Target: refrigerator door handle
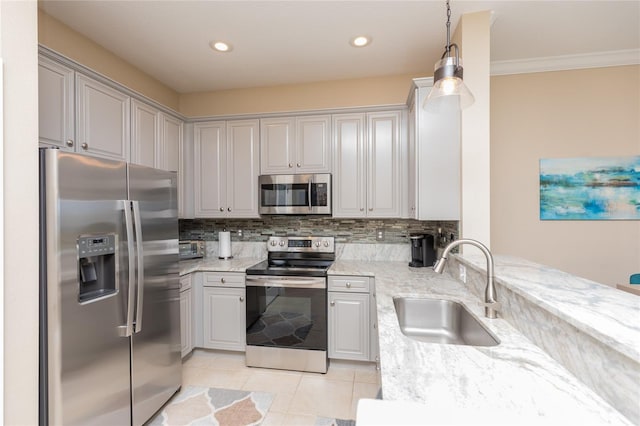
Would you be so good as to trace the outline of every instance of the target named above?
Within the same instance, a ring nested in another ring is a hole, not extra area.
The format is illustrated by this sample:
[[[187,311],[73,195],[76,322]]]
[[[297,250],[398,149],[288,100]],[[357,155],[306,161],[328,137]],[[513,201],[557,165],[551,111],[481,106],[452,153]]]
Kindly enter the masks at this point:
[[[126,324],[123,337],[130,337],[133,333],[134,306],[135,290],[135,270],[134,253],[133,226],[132,215],[130,202],[127,200],[122,200],[125,219],[125,225],[127,237],[128,259],[128,288],[127,315]]]
[[[137,301],[135,327],[135,333],[139,333],[142,329],[143,300],[144,290],[144,251],[143,246],[142,231],[141,227],[142,225],[139,205],[139,201],[132,201],[134,218],[137,250]]]

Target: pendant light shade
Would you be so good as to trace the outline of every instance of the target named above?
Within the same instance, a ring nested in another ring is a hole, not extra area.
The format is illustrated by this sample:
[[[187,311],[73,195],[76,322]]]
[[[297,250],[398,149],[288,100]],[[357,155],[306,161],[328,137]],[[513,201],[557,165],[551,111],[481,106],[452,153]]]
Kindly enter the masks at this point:
[[[463,82],[463,69],[461,61],[459,57],[459,50],[457,45],[450,43],[450,12],[449,0],[447,0],[447,45],[440,61],[435,64],[434,71],[434,84],[430,93],[423,104],[423,108],[432,112],[442,112],[446,110],[456,109],[457,110],[463,109],[473,104],[475,100],[475,98]]]

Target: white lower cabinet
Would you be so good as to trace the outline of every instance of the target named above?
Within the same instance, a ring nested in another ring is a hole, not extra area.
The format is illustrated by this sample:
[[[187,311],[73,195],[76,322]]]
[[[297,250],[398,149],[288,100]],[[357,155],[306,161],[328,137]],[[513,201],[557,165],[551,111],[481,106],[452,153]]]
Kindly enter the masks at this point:
[[[366,361],[376,361],[377,353],[377,329],[375,321],[375,303],[372,303],[373,294],[373,280],[368,277],[346,276],[330,276],[328,283],[328,344],[329,358],[338,359]],[[372,305],[374,310],[373,315],[371,311]]]
[[[245,275],[238,273],[214,273],[204,272],[203,277],[202,303],[203,323],[203,347],[213,349],[244,351],[246,343],[245,332],[246,334]]]
[[[190,353],[194,348],[193,329],[192,291],[191,274],[180,277],[180,319],[181,341],[181,353],[183,357]]]

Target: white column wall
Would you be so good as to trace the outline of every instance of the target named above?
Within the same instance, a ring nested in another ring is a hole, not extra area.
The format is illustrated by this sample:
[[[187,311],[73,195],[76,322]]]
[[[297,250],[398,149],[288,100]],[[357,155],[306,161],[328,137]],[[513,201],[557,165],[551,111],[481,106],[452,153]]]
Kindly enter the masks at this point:
[[[3,202],[4,263],[3,286],[3,416],[0,422],[7,425],[34,425],[38,423],[38,188],[38,106],[37,1],[6,1],[0,2],[0,54],[3,64]]]

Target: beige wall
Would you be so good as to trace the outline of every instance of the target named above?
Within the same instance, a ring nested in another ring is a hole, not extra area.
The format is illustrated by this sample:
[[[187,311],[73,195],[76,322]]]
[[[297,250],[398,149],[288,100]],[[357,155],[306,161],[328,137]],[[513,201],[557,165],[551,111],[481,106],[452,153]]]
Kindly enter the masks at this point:
[[[36,1],[1,1],[0,6],[0,54],[3,64],[3,135],[2,139],[3,161],[3,229],[4,233],[3,318],[3,391],[4,414],[0,423],[8,425],[37,425],[38,383],[38,166],[37,154],[38,138],[37,16]]]
[[[479,240],[491,248],[490,219],[490,131],[489,125],[490,113],[490,11],[462,15],[455,32],[454,39],[460,45],[464,71],[464,81],[475,98],[475,103],[461,112],[461,237]]]
[[[640,272],[640,221],[539,221],[539,158],[640,155],[640,66],[618,67],[491,77],[491,237],[494,252],[522,257],[609,285],[627,282],[630,274]]]
[[[38,39],[39,43],[99,73],[104,75],[137,92],[152,99],[161,104],[176,111],[178,110],[179,96],[177,92],[171,89],[94,42],[38,9]]]
[[[432,75],[426,72],[420,75],[411,74],[369,78],[330,81],[302,84],[240,89],[203,93],[184,94],[180,96],[180,112],[186,116],[191,117],[238,114],[253,114],[292,111],[297,111],[366,106],[405,104],[413,78]]]

